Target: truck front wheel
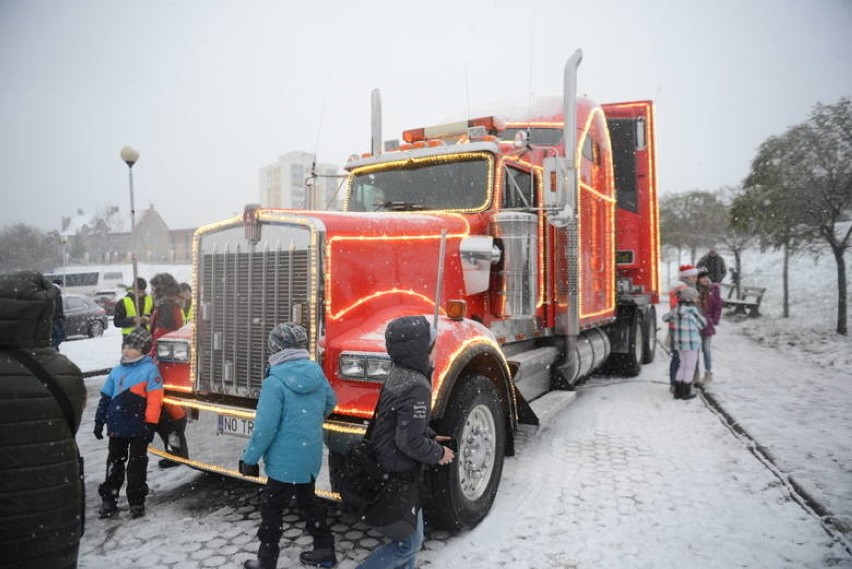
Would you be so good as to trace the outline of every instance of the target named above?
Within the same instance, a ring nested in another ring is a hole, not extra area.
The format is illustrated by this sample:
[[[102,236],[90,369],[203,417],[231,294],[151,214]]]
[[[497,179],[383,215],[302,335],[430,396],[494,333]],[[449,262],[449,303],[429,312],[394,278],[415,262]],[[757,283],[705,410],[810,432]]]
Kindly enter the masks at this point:
[[[502,472],[506,441],[506,426],[505,413],[494,385],[489,379],[483,376],[474,376],[462,381],[453,392],[445,415],[438,426],[438,434],[452,436],[458,443],[458,450],[454,461],[449,466],[436,466],[428,469],[425,475],[431,494],[423,497],[424,512],[431,525],[438,528],[452,530],[472,528],[482,520],[491,508],[499,485]]]

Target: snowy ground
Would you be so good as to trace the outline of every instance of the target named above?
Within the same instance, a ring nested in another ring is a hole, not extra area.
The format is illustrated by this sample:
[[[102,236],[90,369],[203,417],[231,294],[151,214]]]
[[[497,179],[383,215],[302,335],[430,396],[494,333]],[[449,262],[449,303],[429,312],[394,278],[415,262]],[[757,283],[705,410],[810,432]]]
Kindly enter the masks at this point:
[[[489,516],[474,530],[451,536],[441,532],[430,533],[418,565],[442,569],[509,567],[515,569],[576,568],[791,568],[852,567],[852,416],[852,341],[834,336],[836,289],[833,260],[797,260],[793,284],[793,319],[780,319],[780,275],[776,257],[756,254],[746,262],[743,283],[768,287],[762,319],[724,319],[715,343],[716,379],[706,391],[751,439],[728,428],[725,418],[699,398],[685,403],[669,398],[664,352],[635,379],[592,378],[575,393],[550,395],[533,405],[544,419],[538,431],[522,430],[516,456],[507,460],[497,500]],[[93,408],[103,377],[88,378],[89,402],[78,439],[87,463],[88,527],[81,546],[80,568],[147,567],[194,568],[239,566],[256,551],[257,489],[236,482],[216,483],[206,476],[184,468],[162,471],[149,465],[149,515],[140,520],[96,520],[96,487],[102,475],[107,445],[91,436]],[[85,370],[111,366],[117,358],[120,334],[112,327],[103,338],[66,342],[61,350]],[[343,569],[351,569],[377,542],[347,515],[332,514]],[[288,526],[279,567],[298,566],[298,553],[309,545],[296,524]]]

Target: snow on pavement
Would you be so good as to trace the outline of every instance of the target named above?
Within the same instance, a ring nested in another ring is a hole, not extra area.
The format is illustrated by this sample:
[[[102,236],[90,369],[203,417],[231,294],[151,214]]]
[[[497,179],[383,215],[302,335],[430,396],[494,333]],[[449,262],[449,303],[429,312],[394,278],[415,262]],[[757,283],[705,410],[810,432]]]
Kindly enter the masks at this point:
[[[699,399],[683,402],[671,400],[666,381],[656,381],[664,367],[655,363],[638,380],[620,381],[593,380],[580,389],[576,402],[533,436],[524,438],[517,457],[508,461],[495,507],[479,527],[453,540],[434,558],[436,566],[447,569],[473,567],[578,568],[629,568],[826,567],[850,558],[822,529],[817,521],[789,498],[783,485],[741,445]]]
[[[667,390],[667,357],[660,351],[638,379],[593,378],[575,393],[555,393],[533,404],[545,419],[538,431],[522,427],[516,456],[506,459],[502,484],[492,511],[476,529],[453,536],[433,532],[419,559],[420,567],[447,568],[510,567],[514,569],[577,568],[786,568],[852,567],[852,556],[822,528],[818,520],[790,498],[788,490],[698,398],[688,402],[674,401]],[[771,450],[781,468],[810,488],[818,489],[828,508],[846,516],[850,508],[849,445],[852,435],[846,413],[852,404],[849,383],[834,373],[779,353],[738,335],[735,322],[727,322],[716,339],[717,378],[709,389],[763,446]],[[88,379],[89,401],[78,439],[86,459],[89,525],[81,547],[80,568],[97,569],[150,566],[175,568],[236,567],[256,552],[257,502],[197,510],[186,493],[202,476],[185,468],[160,471],[151,460],[149,514],[142,520],[96,520],[97,494],[107,446],[91,436],[92,416],[102,378]],[[340,548],[340,569],[352,569],[376,541],[367,537],[360,546]],[[119,340],[107,338],[64,343],[63,352],[115,349]],[[298,566],[298,553],[311,543],[306,537],[297,537],[293,547],[284,547],[279,567]],[[360,530],[337,520],[334,530],[339,543]],[[109,358],[88,353],[88,362]],[[216,502],[204,489],[200,499]]]

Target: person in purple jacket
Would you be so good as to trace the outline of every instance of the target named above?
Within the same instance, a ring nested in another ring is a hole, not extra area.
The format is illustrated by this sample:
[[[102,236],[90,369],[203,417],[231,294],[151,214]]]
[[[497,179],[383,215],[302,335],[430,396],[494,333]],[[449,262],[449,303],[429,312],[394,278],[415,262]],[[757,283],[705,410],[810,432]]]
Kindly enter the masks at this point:
[[[712,282],[707,268],[701,267],[698,274],[697,289],[699,293],[698,305],[707,322],[705,326],[701,331],[703,357],[705,372],[703,377],[698,381],[699,385],[705,385],[713,380],[712,365],[712,339],[716,332],[715,328],[720,322],[723,304],[719,283]]]

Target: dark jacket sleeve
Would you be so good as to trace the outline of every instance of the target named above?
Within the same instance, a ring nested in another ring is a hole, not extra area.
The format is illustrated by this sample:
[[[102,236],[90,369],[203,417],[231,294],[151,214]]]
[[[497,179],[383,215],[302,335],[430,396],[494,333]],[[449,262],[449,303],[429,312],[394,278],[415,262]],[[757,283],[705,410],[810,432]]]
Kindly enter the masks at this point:
[[[99,401],[95,416],[95,424],[105,424],[106,422],[107,409],[111,400],[109,396],[105,394],[101,394],[101,397]]]
[[[113,317],[114,326],[118,328],[123,328],[135,325],[135,319],[128,319],[127,316],[124,300],[122,297],[116,304],[114,308],[114,319]]]
[[[431,395],[427,387],[418,385],[409,390],[403,398],[397,411],[397,419],[395,437],[395,442],[400,451],[415,461],[431,465],[437,464],[443,454],[443,446],[427,436],[428,430],[428,413]]]

